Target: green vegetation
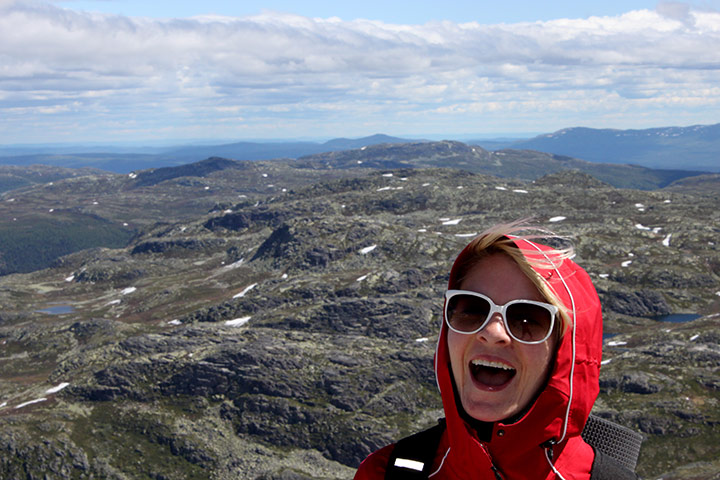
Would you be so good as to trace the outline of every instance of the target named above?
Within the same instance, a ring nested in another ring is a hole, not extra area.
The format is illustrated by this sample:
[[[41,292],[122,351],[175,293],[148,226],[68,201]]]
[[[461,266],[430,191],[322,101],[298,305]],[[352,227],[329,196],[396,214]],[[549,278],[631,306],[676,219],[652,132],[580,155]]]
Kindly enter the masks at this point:
[[[125,246],[134,233],[129,229],[95,216],[65,211],[55,211],[46,215],[26,216],[15,218],[7,218],[0,221],[0,275],[28,272],[49,267],[58,257],[81,250],[96,247],[119,248]]]

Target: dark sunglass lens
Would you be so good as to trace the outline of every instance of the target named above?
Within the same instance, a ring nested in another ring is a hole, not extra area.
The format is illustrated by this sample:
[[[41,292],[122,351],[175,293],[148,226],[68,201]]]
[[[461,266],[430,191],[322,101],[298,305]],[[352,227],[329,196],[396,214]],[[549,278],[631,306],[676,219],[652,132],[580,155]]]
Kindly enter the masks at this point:
[[[506,311],[507,318],[507,322],[512,334],[518,339],[526,341],[536,341],[540,340],[546,336],[552,324],[552,313],[547,309],[539,305],[520,303],[516,303],[509,306]]]
[[[448,320],[451,326],[457,330],[465,332],[470,332],[479,328],[483,323],[487,317],[490,309],[490,305],[485,299],[471,295],[463,294],[458,294],[453,296],[448,300],[447,313]]]

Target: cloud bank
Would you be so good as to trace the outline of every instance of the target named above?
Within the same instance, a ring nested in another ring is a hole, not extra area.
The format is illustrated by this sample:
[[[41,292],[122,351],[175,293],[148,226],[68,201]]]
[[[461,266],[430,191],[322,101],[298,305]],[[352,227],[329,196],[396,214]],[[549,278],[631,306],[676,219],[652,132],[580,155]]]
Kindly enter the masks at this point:
[[[373,21],[311,18],[274,12],[248,17],[199,17],[161,20],[86,13],[58,8],[48,4],[0,1],[0,132],[0,143],[200,137],[264,137],[360,135],[369,133],[535,131],[578,125],[627,127],[664,124],[715,123],[720,99],[720,12],[694,10],[682,4],[661,4],[656,11],[632,11],[620,16],[495,25],[444,22],[400,26]]]

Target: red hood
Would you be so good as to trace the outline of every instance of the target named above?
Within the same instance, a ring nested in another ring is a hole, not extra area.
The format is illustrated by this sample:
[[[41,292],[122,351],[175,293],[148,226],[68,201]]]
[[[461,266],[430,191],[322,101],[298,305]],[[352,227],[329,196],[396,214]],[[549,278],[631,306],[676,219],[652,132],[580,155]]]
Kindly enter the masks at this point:
[[[486,443],[480,442],[474,432],[461,417],[456,405],[447,341],[447,327],[443,321],[435,357],[435,370],[445,412],[452,458],[465,462],[489,452],[493,462],[507,478],[526,478],[527,472],[534,472],[533,478],[545,478],[550,472],[542,444],[551,439],[558,443],[552,450],[556,459],[571,442],[566,456],[576,451],[580,436],[598,393],[602,342],[602,319],[599,299],[587,273],[571,260],[566,259],[555,269],[533,268],[543,277],[565,306],[572,323],[561,340],[552,372],[547,385],[530,408],[521,419],[511,424],[497,422],[493,425],[491,440]],[[531,262],[545,258],[541,252],[551,250],[547,247],[524,240],[515,239],[515,244]],[[450,284],[455,285],[457,259],[450,274]],[[462,259],[468,252],[467,247],[457,258]]]

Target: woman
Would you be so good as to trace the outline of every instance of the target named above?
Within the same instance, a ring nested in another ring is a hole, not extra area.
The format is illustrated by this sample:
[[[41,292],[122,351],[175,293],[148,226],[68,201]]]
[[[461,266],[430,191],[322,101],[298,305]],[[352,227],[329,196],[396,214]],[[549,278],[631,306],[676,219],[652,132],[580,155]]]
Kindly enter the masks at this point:
[[[472,479],[557,479],[636,478],[631,472],[618,467],[612,475],[599,473],[601,456],[580,437],[598,392],[602,341],[601,308],[597,294],[586,272],[570,260],[571,250],[558,251],[511,234],[518,229],[515,224],[495,227],[476,238],[460,253],[451,270],[441,330],[435,357],[435,371],[446,417],[444,424],[423,433],[376,451],[362,463],[355,476],[356,480],[393,478]]]

